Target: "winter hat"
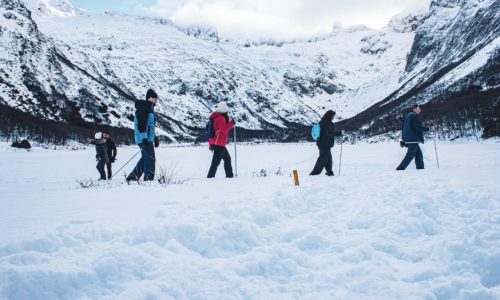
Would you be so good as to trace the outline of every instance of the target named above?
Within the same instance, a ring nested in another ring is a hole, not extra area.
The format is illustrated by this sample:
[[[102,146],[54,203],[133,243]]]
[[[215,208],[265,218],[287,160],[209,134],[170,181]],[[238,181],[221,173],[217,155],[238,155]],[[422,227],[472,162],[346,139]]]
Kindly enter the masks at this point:
[[[94,136],[96,140],[103,139],[103,133],[101,132],[96,132]]]
[[[216,108],[216,112],[223,113],[227,113],[229,110],[229,108],[225,102],[222,102],[218,103],[218,104]]]
[[[152,89],[148,89],[148,90],[146,94],[146,100],[147,100],[152,97],[153,98],[158,98],[158,96],[156,92]]]

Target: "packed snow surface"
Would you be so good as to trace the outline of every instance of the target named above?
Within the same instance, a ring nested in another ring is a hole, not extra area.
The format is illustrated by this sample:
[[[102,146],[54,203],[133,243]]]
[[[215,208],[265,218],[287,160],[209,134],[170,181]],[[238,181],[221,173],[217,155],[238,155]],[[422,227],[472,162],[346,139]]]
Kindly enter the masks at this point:
[[[500,299],[500,144],[438,144],[440,168],[436,166],[433,142],[423,145],[426,169],[418,172],[412,164],[406,172],[394,171],[405,153],[396,143],[343,145],[341,176],[338,176],[339,144],[333,149],[336,177],[306,177],[315,162],[317,150],[314,144],[284,145],[246,145],[238,148],[238,178],[224,179],[222,165],[215,180],[204,179],[212,156],[206,147],[162,147],[157,152],[158,164],[178,169],[177,179],[189,179],[182,184],[163,186],[157,183],[126,185],[121,174],[112,182],[88,189],[79,188],[76,179],[97,178],[93,149],[72,151],[39,149],[20,151],[1,147],[0,178],[0,299]],[[116,170],[137,151],[135,147],[119,148]],[[299,171],[301,185],[295,188],[290,174],[294,168]],[[267,171],[267,177],[256,176],[263,169]]]

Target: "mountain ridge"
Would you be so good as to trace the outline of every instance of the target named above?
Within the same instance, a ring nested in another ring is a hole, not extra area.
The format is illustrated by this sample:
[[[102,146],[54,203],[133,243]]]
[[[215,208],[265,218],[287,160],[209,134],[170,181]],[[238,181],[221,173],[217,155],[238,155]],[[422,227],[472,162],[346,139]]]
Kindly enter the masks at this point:
[[[273,45],[242,45],[219,38],[216,32],[180,28],[166,19],[132,16],[110,13],[98,14],[67,7],[65,0],[29,0],[27,5],[36,12],[21,18],[33,28],[30,33],[4,15],[20,10],[29,10],[19,1],[9,0],[1,4],[4,11],[10,2],[11,9],[0,13],[0,32],[10,31],[11,40],[3,39],[4,48],[23,48],[17,40],[20,32],[37,43],[23,43],[30,49],[22,56],[39,62],[33,65],[17,59],[20,52],[12,51],[1,59],[19,72],[0,69],[0,79],[5,85],[0,91],[0,102],[47,120],[95,128],[103,125],[120,128],[132,128],[133,112],[132,100],[143,98],[146,88],[153,87],[163,99],[158,108],[160,134],[170,141],[204,141],[203,130],[206,117],[218,101],[227,101],[245,138],[265,137],[280,140],[307,139],[309,126],[316,121],[324,110],[332,107],[345,122],[341,123],[363,136],[388,132],[384,130],[366,130],[374,119],[392,118],[397,120],[407,102],[424,101],[400,95],[429,92],[425,82],[434,82],[468,60],[462,60],[452,69],[442,53],[456,46],[458,58],[468,57],[464,53],[475,47],[460,47],[452,40],[440,51],[426,57],[425,46],[440,38],[432,26],[439,17],[442,28],[470,36],[454,27],[455,18],[472,21],[471,28],[487,26],[479,21],[498,16],[498,6],[490,13],[477,14],[480,4],[486,7],[488,2],[477,0],[476,6],[452,1],[433,1],[428,12],[418,11],[394,17],[383,30],[360,27],[333,30],[331,34],[320,38]],[[493,78],[480,83],[486,90],[498,87],[498,78]],[[497,40],[477,44],[478,52],[498,42]],[[389,111],[380,108],[386,103],[395,102]],[[498,34],[498,24],[494,23],[489,29]],[[42,70],[39,65],[50,66],[50,72]],[[65,13],[54,13],[61,5]],[[392,125],[387,127],[391,131],[398,130]],[[476,58],[476,63],[487,64]],[[46,3],[58,5],[55,9]]]

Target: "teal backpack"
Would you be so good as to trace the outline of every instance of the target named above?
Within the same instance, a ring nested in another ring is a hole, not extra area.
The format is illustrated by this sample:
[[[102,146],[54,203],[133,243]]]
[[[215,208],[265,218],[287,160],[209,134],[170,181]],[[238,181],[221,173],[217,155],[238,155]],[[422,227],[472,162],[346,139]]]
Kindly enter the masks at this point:
[[[317,141],[318,140],[320,136],[321,128],[319,123],[318,123],[314,125],[311,130],[311,135],[313,139],[313,140]]]

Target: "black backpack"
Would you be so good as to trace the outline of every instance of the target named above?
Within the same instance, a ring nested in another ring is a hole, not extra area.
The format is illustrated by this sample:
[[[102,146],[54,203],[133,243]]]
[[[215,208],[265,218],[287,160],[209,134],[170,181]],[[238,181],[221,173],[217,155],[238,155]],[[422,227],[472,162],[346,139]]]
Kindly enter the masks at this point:
[[[214,122],[215,118],[210,118],[206,126],[206,130],[207,136],[209,139],[215,137],[215,133]]]

